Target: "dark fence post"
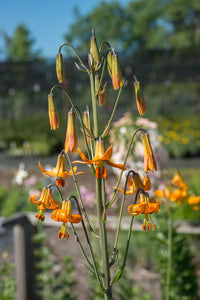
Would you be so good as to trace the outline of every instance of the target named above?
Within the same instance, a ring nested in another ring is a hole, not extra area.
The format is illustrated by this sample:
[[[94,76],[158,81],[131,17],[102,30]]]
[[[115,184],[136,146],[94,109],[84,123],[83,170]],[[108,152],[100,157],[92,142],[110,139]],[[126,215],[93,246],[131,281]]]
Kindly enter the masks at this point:
[[[13,227],[14,239],[15,262],[16,274],[16,278],[17,284],[16,282],[17,292],[17,299],[24,300],[36,300],[36,293],[34,275],[34,264],[33,245],[32,238],[34,227],[26,215],[18,214],[12,217],[5,220],[0,225],[8,229]]]

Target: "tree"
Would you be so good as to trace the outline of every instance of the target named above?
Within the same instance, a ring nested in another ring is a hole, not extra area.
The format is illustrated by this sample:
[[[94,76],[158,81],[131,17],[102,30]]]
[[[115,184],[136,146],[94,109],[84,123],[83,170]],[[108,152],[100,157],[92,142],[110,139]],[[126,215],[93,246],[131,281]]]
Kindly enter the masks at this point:
[[[32,39],[29,31],[24,24],[19,24],[16,28],[16,29],[13,36],[9,37],[6,33],[4,33],[4,37],[6,41],[6,52],[9,59],[16,61],[25,61],[30,60],[38,56],[40,52],[34,52],[32,48],[34,43],[34,39]]]
[[[130,1],[126,7],[122,6],[117,1],[109,3],[103,2],[88,14],[82,16],[76,13],[76,20],[65,36],[65,40],[76,46],[78,50],[84,53],[88,50],[86,46],[90,37],[92,28],[94,27],[98,36],[98,40],[104,42],[106,37],[110,41],[112,46],[122,49],[133,49],[133,50],[178,48],[185,47],[200,46],[200,9],[199,0],[138,0],[136,1]]]

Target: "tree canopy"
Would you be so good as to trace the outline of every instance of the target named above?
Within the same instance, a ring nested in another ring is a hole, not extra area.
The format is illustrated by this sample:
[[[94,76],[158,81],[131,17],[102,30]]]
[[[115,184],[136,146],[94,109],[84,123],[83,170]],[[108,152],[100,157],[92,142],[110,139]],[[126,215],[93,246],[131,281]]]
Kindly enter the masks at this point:
[[[6,43],[6,54],[9,60],[10,59],[16,61],[26,61],[34,58],[38,56],[40,54],[39,53],[33,50],[34,41],[35,42],[26,26],[22,24],[19,24],[16,28],[14,33],[12,37],[8,36],[5,32],[4,36]]]
[[[136,50],[147,49],[162,49],[173,48],[194,47],[200,45],[200,7],[199,0],[138,0],[134,1],[130,1],[124,8],[117,0],[109,3],[103,1],[87,15],[81,15],[77,12],[75,21],[71,26],[65,36],[65,40],[77,47],[80,52],[84,53],[88,52],[88,41],[91,35],[91,31],[94,26],[98,37],[98,41],[102,42],[108,39],[113,47],[120,49],[132,49]]]

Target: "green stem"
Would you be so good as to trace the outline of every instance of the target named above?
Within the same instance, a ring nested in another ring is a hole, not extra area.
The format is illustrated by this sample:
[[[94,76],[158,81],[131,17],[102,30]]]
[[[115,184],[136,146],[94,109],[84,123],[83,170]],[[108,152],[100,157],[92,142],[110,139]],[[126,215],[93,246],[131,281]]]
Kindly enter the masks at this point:
[[[104,137],[108,135],[110,127],[116,111],[117,107],[122,91],[123,88],[127,79],[130,77],[132,78],[132,76],[127,76],[124,81],[120,89],[119,90],[115,103],[114,108],[113,108],[111,116],[107,125],[102,135],[102,137]]]
[[[127,175],[126,181],[125,184],[123,197],[121,205],[120,212],[119,216],[117,229],[116,234],[114,246],[112,259],[113,259],[113,261],[111,259],[111,263],[109,264],[112,264],[114,260],[115,259],[115,256],[117,252],[117,248],[119,236],[120,229],[122,216],[123,214],[124,205],[125,201],[127,185],[128,180],[129,176],[132,172],[134,174],[136,173],[132,170],[130,170]]]
[[[87,255],[84,250],[79,238],[76,231],[74,226],[72,222],[71,224],[72,230],[75,237],[75,239],[78,244],[82,254],[86,261],[87,261],[89,269],[90,269],[90,271],[94,272],[94,270],[93,266],[89,260]]]
[[[130,224],[129,231],[128,233],[126,246],[125,251],[123,262],[121,269],[121,277],[123,272],[123,271],[126,265],[126,263],[128,255],[129,246],[131,237],[132,229],[134,219],[134,215],[132,215]],[[141,192],[144,193],[146,192],[143,189],[139,188],[136,193],[135,198],[135,205]]]
[[[100,287],[104,288],[103,287],[99,274],[97,266],[94,255],[90,241],[87,231],[83,218],[82,217],[82,222],[81,220],[82,225],[85,235],[87,242],[90,252],[93,264],[93,268],[97,278],[98,282],[100,286]],[[79,204],[77,198],[75,196],[71,196],[70,199],[72,198],[75,200],[80,216],[81,214],[81,212]],[[86,261],[88,261],[90,266],[90,262],[86,259]],[[73,225],[72,223],[71,225]]]
[[[99,225],[100,235],[100,239],[102,254],[103,271],[104,277],[104,299],[112,299],[112,292],[110,282],[110,271],[109,260],[108,251],[107,238],[106,225],[102,220],[103,209],[102,196],[102,192],[101,187],[102,189],[101,177],[100,179],[96,179],[96,184],[97,204],[97,208]]]
[[[165,300],[169,300],[170,298],[170,294],[169,296],[170,290],[171,276],[172,258],[172,224],[172,216],[170,208],[168,208],[168,242],[167,240],[168,247],[168,251],[167,270],[166,279],[165,296]]]
[[[115,201],[116,199],[116,194],[118,190],[119,185],[121,180],[122,175],[124,171],[122,170],[120,174],[112,196],[110,201],[107,205],[107,208],[111,207]],[[133,142],[136,135],[139,131],[145,132],[146,131],[141,128],[139,128],[135,130],[130,141],[128,149],[125,157],[124,162],[123,164],[125,165],[127,161],[132,145]]]
[[[97,106],[97,99],[95,95],[95,81],[94,74],[92,71],[90,74],[90,81],[91,91],[92,101],[93,117],[94,134],[95,138],[99,137],[98,136],[98,123]]]
[[[75,48],[69,43],[64,43],[60,45],[58,52],[61,53],[61,50],[63,46],[67,46],[71,47],[78,59],[81,65],[87,70],[87,69],[84,64]]]
[[[97,235],[94,231],[91,225],[86,212],[83,202],[80,191],[79,186],[77,182],[76,176],[75,176],[73,168],[71,161],[71,160],[68,153],[66,153],[69,163],[70,167],[71,168],[74,182],[78,197],[79,197],[81,206],[82,209],[86,220],[89,228],[89,230],[92,234],[92,231],[96,237]]]
[[[69,101],[72,107],[73,105],[74,107],[74,104],[71,98],[64,88],[62,86],[56,85],[52,87],[50,93],[54,94],[53,93],[53,91],[55,88],[59,88],[62,89],[65,95]]]

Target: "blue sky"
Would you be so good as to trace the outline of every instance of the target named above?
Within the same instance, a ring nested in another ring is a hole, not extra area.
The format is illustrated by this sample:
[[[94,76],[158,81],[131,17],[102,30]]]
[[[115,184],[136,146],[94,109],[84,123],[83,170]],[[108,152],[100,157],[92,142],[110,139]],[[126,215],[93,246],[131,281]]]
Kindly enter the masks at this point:
[[[70,25],[74,20],[74,7],[78,7],[81,14],[86,14],[100,3],[101,0],[25,0],[0,0],[0,9],[1,13],[0,22],[0,50],[5,47],[4,40],[2,34],[3,31],[12,36],[17,25],[23,23],[29,30],[35,41],[34,49],[40,49],[45,57],[54,57],[60,44],[64,41],[63,35],[66,33]],[[120,0],[119,2],[126,4],[131,0]],[[111,2],[114,0],[105,0],[105,2]],[[0,58],[3,58],[3,54],[0,52]]]

